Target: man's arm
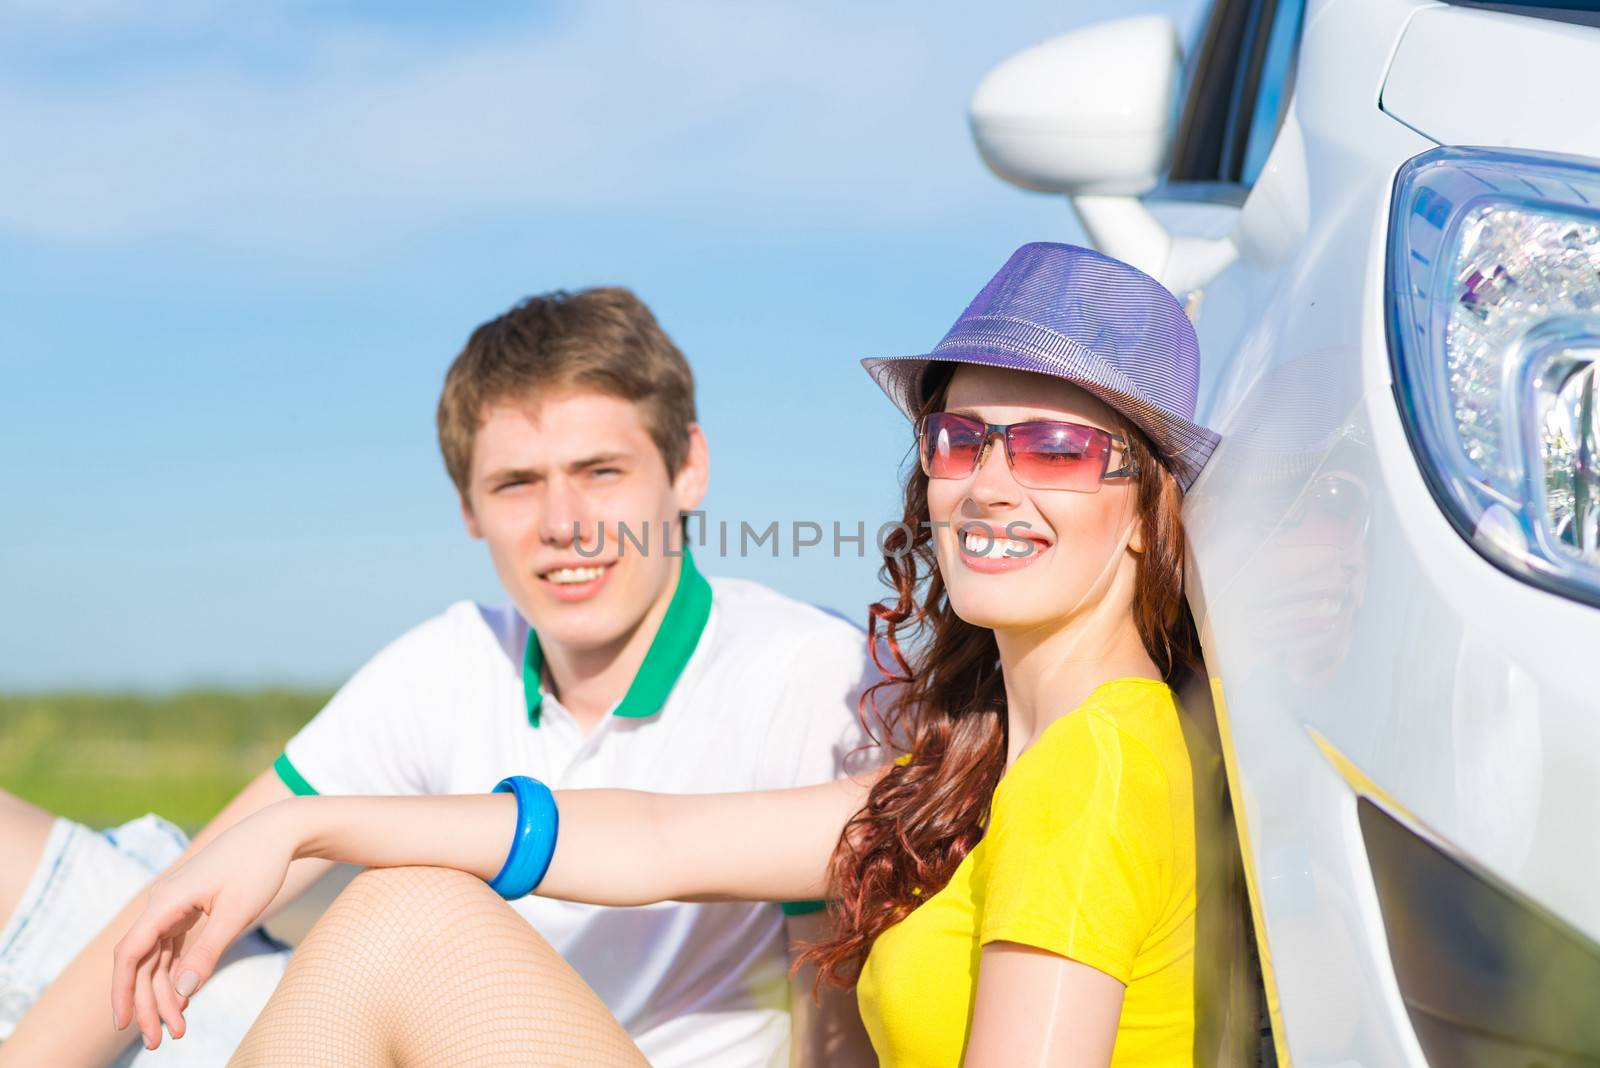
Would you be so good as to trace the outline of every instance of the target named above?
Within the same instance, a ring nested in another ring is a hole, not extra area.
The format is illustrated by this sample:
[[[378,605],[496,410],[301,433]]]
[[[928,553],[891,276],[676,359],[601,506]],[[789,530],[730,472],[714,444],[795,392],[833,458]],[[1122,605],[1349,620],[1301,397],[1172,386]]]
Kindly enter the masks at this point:
[[[55,1068],[100,1068],[129,1044],[129,1033],[106,1027],[114,945],[142,911],[146,895],[142,889],[52,982],[18,1026],[12,1037],[0,1046],[0,1068],[49,1064]],[[201,831],[172,867],[176,867],[232,825],[270,804],[293,796],[270,768],[251,782]],[[331,868],[331,862],[310,858],[296,861],[266,915],[291,902]],[[202,927],[197,925],[191,939]]]
[[[825,986],[820,989],[820,1004],[812,999],[817,968],[809,963],[791,976],[791,1068],[871,1068],[878,1063],[858,1011],[855,989]],[[785,917],[791,962],[807,944],[819,942],[832,934],[826,912],[820,911]]]

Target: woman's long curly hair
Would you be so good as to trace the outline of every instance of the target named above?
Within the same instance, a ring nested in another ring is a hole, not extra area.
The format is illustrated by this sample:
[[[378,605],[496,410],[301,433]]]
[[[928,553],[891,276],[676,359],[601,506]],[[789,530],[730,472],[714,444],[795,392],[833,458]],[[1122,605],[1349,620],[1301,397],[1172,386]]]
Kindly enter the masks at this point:
[[[993,630],[965,622],[954,612],[936,565],[927,497],[928,477],[914,464],[904,490],[904,520],[884,539],[881,575],[894,594],[869,608],[869,648],[883,678],[862,698],[862,717],[878,741],[907,754],[874,784],[862,809],[845,826],[827,872],[833,937],[808,948],[800,961],[817,965],[818,982],[846,986],[854,982],[875,938],[946,884],[964,857],[981,839],[990,801],[1004,769],[1007,744],[1004,685]],[[1126,423],[1121,429],[1137,471],[1137,513],[1143,525],[1143,549],[1137,563],[1132,615],[1146,650],[1169,684],[1199,663],[1198,640],[1183,594],[1185,542],[1180,512],[1183,491],[1141,431]],[[927,399],[918,415],[942,409],[953,367],[934,363],[923,386]]]

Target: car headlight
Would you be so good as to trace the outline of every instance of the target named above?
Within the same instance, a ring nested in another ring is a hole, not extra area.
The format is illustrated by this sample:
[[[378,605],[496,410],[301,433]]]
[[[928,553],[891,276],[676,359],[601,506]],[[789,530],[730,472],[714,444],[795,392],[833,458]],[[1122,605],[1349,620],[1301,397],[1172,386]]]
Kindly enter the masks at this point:
[[[1389,328],[1397,397],[1414,448],[1437,500],[1461,533],[1491,561],[1527,581],[1600,606],[1600,163],[1558,155],[1441,147],[1406,162],[1397,176],[1390,228],[1388,279]]]

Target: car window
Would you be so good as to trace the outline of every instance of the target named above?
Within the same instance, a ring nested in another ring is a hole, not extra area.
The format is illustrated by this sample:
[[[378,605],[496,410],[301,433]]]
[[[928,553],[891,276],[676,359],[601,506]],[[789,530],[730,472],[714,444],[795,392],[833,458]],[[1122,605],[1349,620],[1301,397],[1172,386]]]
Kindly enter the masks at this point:
[[[1196,46],[1190,49],[1185,90],[1168,178],[1169,182],[1221,182],[1249,186],[1259,173],[1279,127],[1292,87],[1305,0],[1214,0]]]
[[[1281,125],[1292,88],[1306,0],[1279,0],[1267,37],[1259,84],[1251,112],[1240,178],[1245,185],[1253,185],[1263,166]]]

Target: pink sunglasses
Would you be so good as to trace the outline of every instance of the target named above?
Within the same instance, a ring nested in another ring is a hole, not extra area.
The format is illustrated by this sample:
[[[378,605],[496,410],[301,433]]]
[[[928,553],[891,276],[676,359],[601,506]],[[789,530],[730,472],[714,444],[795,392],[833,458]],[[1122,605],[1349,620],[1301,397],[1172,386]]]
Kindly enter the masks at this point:
[[[1071,422],[1042,420],[999,425],[947,412],[936,412],[925,416],[919,435],[919,452],[922,469],[931,478],[965,478],[979,468],[992,441],[997,435],[1003,440],[1010,469],[1019,484],[1031,488],[1096,493],[1105,479],[1138,476],[1123,438],[1105,430]],[[1115,470],[1107,470],[1113,447],[1122,450],[1123,464]]]

